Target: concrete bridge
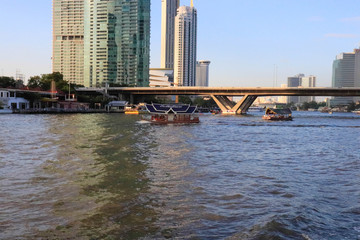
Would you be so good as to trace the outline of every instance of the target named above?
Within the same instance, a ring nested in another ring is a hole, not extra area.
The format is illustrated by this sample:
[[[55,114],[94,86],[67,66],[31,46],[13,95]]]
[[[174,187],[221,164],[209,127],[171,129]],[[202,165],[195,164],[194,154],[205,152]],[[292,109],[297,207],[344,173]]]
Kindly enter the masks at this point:
[[[247,88],[241,87],[110,87],[108,88],[78,88],[77,91],[89,94],[99,94],[99,93],[117,96],[121,99],[127,97],[132,102],[134,96],[155,95],[190,95],[211,96],[223,112],[234,114],[244,114],[248,109],[259,96],[347,96],[352,97],[356,96],[360,97],[360,88],[281,88],[259,87],[252,88],[246,87]],[[244,96],[238,103],[234,104],[227,96]]]

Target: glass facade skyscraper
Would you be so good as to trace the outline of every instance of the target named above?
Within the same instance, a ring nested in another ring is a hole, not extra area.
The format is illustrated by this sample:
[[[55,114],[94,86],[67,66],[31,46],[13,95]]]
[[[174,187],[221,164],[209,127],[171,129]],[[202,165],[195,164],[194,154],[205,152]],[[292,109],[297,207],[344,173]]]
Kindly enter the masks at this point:
[[[336,58],[333,63],[332,83],[332,87],[360,87],[360,49],[355,49],[354,52],[348,53],[342,53],[336,56]],[[337,106],[338,105],[345,105],[354,102],[359,101],[359,98],[353,97],[334,97],[331,101],[331,105]]]
[[[173,69],[174,65],[174,45],[175,23],[175,19],[180,2],[180,0],[162,0],[162,7],[161,30],[161,68],[168,68]]]
[[[209,85],[209,66],[211,62],[206,60],[198,60],[196,66],[196,86],[204,86],[208,87]]]
[[[149,86],[149,80],[150,39],[150,0],[85,0],[84,21],[84,80],[85,86],[92,87],[97,87],[102,86],[106,83],[133,86]]]

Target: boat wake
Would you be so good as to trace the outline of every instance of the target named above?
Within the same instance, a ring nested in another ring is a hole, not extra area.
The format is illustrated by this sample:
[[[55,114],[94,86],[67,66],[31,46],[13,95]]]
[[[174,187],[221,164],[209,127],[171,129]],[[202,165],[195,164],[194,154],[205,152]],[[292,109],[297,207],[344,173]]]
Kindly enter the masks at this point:
[[[145,120],[144,120],[140,120],[135,123],[140,124],[148,124],[152,122]]]

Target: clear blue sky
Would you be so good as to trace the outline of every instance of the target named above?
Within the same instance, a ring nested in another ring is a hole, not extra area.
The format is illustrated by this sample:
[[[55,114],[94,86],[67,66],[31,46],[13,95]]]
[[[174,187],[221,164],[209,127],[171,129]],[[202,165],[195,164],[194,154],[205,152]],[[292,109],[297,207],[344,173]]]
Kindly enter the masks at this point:
[[[317,76],[317,86],[331,86],[332,63],[336,55],[342,52],[350,52],[355,48],[359,48],[360,38],[360,10],[358,0],[220,0],[193,0],[198,12],[198,59],[211,60],[210,71],[210,86],[273,86],[275,81],[275,68],[277,68],[277,84],[286,83],[287,77],[300,73]],[[1,0],[0,11],[0,75],[14,76],[17,68],[28,77],[51,72],[52,36],[52,0]],[[159,67],[160,63],[161,0],[152,0],[151,39],[151,67]],[[181,5],[189,5],[190,0],[182,0]]]

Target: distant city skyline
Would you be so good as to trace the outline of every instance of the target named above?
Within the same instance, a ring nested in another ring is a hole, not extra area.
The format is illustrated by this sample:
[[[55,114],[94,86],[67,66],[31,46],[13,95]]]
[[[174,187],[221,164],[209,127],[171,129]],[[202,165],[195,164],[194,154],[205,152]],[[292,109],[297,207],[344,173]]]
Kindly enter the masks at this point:
[[[211,59],[210,75],[211,79],[210,86],[273,86],[274,66],[277,65],[277,85],[285,83],[288,76],[292,76],[300,72],[306,75],[315,75],[317,79],[317,86],[331,86],[332,72],[332,63],[336,56],[343,52],[350,52],[354,49],[359,47],[360,39],[360,15],[356,7],[358,2],[354,0],[320,0],[315,2],[278,0],[274,1],[247,1],[229,0],[221,4],[217,1],[194,0],[198,13],[198,44],[197,59]],[[0,10],[0,26],[2,38],[0,40],[0,75],[15,76],[17,69],[28,78],[32,76],[51,72],[52,42],[52,3],[48,0],[40,0],[33,2],[26,0],[3,0]],[[161,41],[161,0],[153,1],[151,3],[151,68],[160,67]],[[180,4],[190,6],[190,0],[182,0]]]

